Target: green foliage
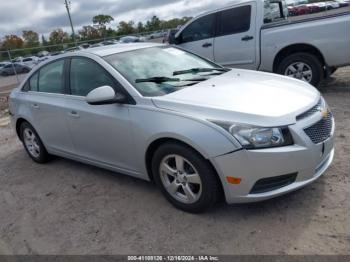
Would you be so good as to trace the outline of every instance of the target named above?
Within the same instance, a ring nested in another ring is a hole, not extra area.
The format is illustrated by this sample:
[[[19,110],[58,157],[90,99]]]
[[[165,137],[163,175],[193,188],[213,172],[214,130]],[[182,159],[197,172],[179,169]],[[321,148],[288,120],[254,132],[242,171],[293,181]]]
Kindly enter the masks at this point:
[[[38,33],[35,32],[31,30],[27,30],[29,31],[23,31],[22,36],[24,40],[24,44],[26,48],[36,47],[39,46],[39,37]]]
[[[70,38],[67,32],[65,32],[61,29],[57,29],[53,31],[50,34],[49,38],[50,44],[55,44],[68,43],[70,40]]]
[[[111,16],[109,15],[105,15],[102,14],[95,16],[93,18],[93,24],[101,26],[106,26],[106,24],[110,24],[115,19]]]
[[[77,41],[87,41],[90,43],[94,43],[100,41],[99,39],[108,37],[109,38],[125,35],[140,34],[144,34],[148,32],[164,30],[164,29],[175,28],[186,23],[191,17],[176,18],[168,20],[162,20],[158,17],[154,16],[146,22],[122,21],[119,22],[117,28],[106,27],[114,20],[113,16],[100,14],[92,18],[93,25],[83,26],[79,31],[77,37]],[[15,35],[8,35],[1,39],[0,46],[0,51],[27,48],[29,49],[13,52],[13,57],[35,54],[42,50],[53,51],[59,51],[74,45],[72,36],[60,29],[56,29],[50,33],[48,41],[42,34],[40,43],[38,34],[32,30],[23,31],[22,38]],[[0,54],[3,59],[7,60],[7,54],[4,52],[0,53]],[[54,47],[46,47],[50,45],[59,45]]]
[[[127,22],[121,21],[118,26],[117,35],[125,35],[132,34],[136,32],[136,29],[134,27],[134,22],[132,21]]]

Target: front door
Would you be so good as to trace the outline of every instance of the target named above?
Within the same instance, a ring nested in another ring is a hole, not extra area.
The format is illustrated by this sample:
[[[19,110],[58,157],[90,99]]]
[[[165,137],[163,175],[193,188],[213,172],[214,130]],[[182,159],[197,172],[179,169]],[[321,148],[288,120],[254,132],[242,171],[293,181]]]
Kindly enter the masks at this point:
[[[120,105],[116,104],[106,105],[90,105],[85,100],[86,95],[95,88],[102,86],[111,86],[117,90],[118,86],[113,77],[98,64],[87,58],[78,57],[71,59],[70,72],[70,87],[71,95],[67,96],[66,103],[66,115],[73,143],[75,147],[76,155],[88,161],[98,162],[113,169],[117,168],[126,171],[134,171],[134,165],[132,157],[134,151],[129,113],[129,105]]]
[[[234,67],[252,69],[256,69],[256,20],[256,3],[251,3],[219,12],[218,15],[217,30],[214,42],[214,61],[226,67]]]

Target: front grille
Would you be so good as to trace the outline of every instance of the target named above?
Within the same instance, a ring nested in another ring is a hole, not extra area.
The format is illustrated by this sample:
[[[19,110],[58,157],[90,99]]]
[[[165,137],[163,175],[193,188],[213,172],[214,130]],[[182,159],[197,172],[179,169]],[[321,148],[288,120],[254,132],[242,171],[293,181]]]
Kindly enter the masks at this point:
[[[289,174],[280,176],[265,178],[257,181],[253,187],[250,193],[251,194],[256,194],[263,193],[275,190],[289,185],[295,182],[298,173],[291,173],[293,174]]]
[[[333,117],[332,113],[328,111],[328,112],[327,116],[315,124],[305,129],[304,128],[305,133],[309,136],[313,143],[318,144],[323,142],[328,139],[331,135],[331,134],[333,127]]]
[[[304,119],[316,113],[317,112],[319,112],[322,107],[323,103],[321,98],[318,103],[313,107],[307,111],[296,117],[297,121],[303,120]]]

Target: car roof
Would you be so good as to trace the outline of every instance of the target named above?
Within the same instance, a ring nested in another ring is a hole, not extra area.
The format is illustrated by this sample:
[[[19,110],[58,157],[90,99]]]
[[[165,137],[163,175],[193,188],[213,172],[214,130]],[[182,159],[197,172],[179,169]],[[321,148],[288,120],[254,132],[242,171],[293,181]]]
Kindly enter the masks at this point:
[[[83,50],[78,52],[83,53],[89,53],[97,55],[102,57],[114,54],[119,53],[137,50],[145,48],[161,46],[165,46],[163,44],[151,43],[127,43],[129,44],[118,43],[118,44],[106,46],[97,47]]]

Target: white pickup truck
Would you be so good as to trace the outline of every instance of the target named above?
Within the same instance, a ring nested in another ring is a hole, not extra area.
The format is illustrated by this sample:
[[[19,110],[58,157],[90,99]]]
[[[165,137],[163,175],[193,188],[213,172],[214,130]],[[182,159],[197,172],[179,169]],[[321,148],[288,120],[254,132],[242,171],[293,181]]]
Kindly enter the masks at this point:
[[[232,5],[200,15],[184,25],[174,38],[170,39],[170,43],[216,62],[224,66],[251,69],[277,73],[301,79],[317,86],[323,78],[333,73],[338,67],[350,65],[350,9],[349,0],[326,1],[318,0],[290,0],[286,1],[258,0],[236,0]]]

